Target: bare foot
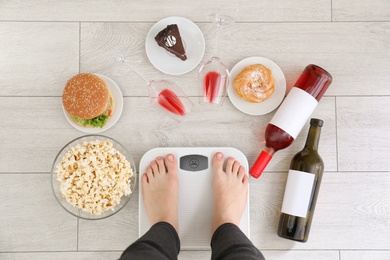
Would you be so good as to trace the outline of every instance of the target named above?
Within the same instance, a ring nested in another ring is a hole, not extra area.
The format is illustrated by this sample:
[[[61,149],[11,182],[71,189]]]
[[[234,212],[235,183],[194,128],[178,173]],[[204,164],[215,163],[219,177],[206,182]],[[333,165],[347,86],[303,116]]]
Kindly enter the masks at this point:
[[[170,223],[176,230],[178,233],[178,189],[179,185],[178,176],[177,161],[173,154],[169,154],[163,159],[162,157],[158,157],[147,166],[146,171],[142,177],[142,194],[147,214],[152,225],[162,221]]]
[[[230,156],[227,160],[226,167],[226,171],[223,171],[224,157],[222,153],[218,152],[214,156],[212,161],[213,171],[212,187],[213,193],[213,200],[214,204],[213,208],[212,227],[212,235],[219,226],[225,223],[232,223],[238,226],[245,208],[247,199],[249,178],[245,173],[244,167],[240,165],[240,163]]]

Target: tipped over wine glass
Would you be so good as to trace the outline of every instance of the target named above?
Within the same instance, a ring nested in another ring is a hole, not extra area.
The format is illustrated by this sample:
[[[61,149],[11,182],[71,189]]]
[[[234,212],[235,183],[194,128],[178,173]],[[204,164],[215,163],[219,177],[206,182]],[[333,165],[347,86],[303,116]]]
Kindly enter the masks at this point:
[[[119,54],[116,58],[117,62],[127,65],[134,73],[144,81],[148,88],[150,102],[156,109],[165,113],[177,121],[182,121],[187,114],[192,110],[193,104],[183,91],[173,82],[168,80],[147,80],[128,62],[126,58],[123,54]]]
[[[229,72],[226,66],[219,57],[220,34],[222,29],[234,21],[232,17],[216,14],[214,14],[209,17],[213,24],[213,28],[215,32],[215,48],[216,52],[214,56],[203,64],[200,69],[198,75],[200,82],[200,94],[199,103],[204,104],[210,104],[222,106],[225,99],[230,76]]]

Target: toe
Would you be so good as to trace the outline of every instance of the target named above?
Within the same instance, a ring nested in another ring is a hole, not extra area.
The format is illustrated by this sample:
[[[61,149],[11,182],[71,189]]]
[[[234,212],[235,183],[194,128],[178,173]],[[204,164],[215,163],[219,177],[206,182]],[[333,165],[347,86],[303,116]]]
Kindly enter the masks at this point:
[[[233,170],[233,165],[235,161],[234,158],[230,157],[227,159],[226,166],[226,173],[228,174],[232,174]]]
[[[158,165],[156,161],[152,161],[150,164],[150,165],[153,175],[155,175],[159,173],[159,170]]]
[[[161,174],[166,174],[166,169],[164,161],[165,160],[161,157],[157,157],[156,160],[158,167],[158,173]]]
[[[177,167],[178,167],[176,159],[174,155],[172,154],[168,154],[165,158],[165,164],[167,171],[167,173],[173,174],[177,174],[178,170]]]
[[[147,166],[145,174],[146,174],[148,182],[154,177],[153,171],[150,165],[148,166]]]
[[[246,186],[248,186],[249,182],[249,178],[245,173],[244,176],[242,180],[242,183]]]
[[[245,172],[245,168],[242,166],[240,166],[238,172],[238,178],[242,180],[243,180],[246,175]]]
[[[235,161],[233,165],[232,172],[232,174],[237,175],[238,175],[240,167],[241,166],[239,162],[237,161]]]
[[[216,172],[222,172],[223,170],[224,157],[222,153],[218,152],[214,155],[214,156],[212,160],[212,165],[215,173]]]
[[[149,183],[149,179],[147,173],[145,173],[142,175],[142,179],[140,180],[142,180],[142,184],[145,185],[148,183]]]

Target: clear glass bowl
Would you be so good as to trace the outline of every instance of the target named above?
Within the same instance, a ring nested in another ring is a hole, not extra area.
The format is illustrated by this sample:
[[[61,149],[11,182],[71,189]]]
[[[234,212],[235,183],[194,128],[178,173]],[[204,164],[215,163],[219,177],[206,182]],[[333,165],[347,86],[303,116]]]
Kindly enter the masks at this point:
[[[51,173],[51,184],[53,192],[57,200],[62,207],[71,214],[75,216],[83,219],[94,220],[106,218],[115,214],[121,210],[128,202],[135,191],[136,182],[137,178],[136,168],[133,160],[131,156],[127,150],[117,141],[109,137],[101,135],[87,135],[75,139],[71,141],[63,147],[57,155],[53,163]],[[133,176],[129,179],[131,180],[130,187],[132,192],[126,196],[122,196],[119,204],[115,205],[113,210],[110,209],[101,213],[100,215],[95,215],[84,211],[70,204],[63,196],[60,190],[60,181],[57,180],[56,167],[62,160],[66,153],[70,151],[73,146],[74,148],[77,144],[81,144],[86,141],[89,142],[97,140],[101,141],[108,140],[112,143],[114,148],[122,154],[129,162],[133,172]]]

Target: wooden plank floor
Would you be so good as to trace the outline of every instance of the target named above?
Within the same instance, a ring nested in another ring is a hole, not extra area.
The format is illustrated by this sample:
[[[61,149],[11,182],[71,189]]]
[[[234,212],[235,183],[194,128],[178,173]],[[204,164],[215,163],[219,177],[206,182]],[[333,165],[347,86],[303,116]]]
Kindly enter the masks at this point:
[[[268,259],[390,260],[390,0],[321,0],[305,1],[301,0],[165,1],[78,1],[38,1],[0,0],[0,112],[0,250],[0,260],[43,259],[117,259],[125,248],[138,238],[138,188],[126,208],[112,217],[99,221],[80,220],[63,211],[52,194],[49,178],[52,164],[57,152],[69,141],[84,134],[70,126],[62,113],[61,94],[67,79],[80,72],[93,72],[107,75],[119,84],[124,96],[124,111],[118,123],[104,134],[119,140],[130,150],[137,165],[145,152],[151,148],[175,146],[231,146],[240,149],[252,164],[263,145],[264,130],[274,112],[263,116],[250,116],[238,111],[228,99],[222,108],[211,109],[197,104],[198,89],[197,68],[183,76],[169,76],[158,71],[148,61],[145,51],[145,38],[152,25],[164,17],[181,16],[191,19],[202,29],[206,42],[205,62],[215,53],[208,15],[214,13],[226,14],[234,17],[235,23],[226,28],[221,37],[220,57],[230,69],[239,61],[249,56],[263,56],[275,61],[284,72],[289,90],[305,66],[311,62],[324,67],[333,75],[334,81],[313,115],[325,120],[319,149],[325,163],[325,173],[309,241],[303,244],[282,239],[275,235],[286,181],[286,174],[291,158],[303,146],[308,127],[306,126],[291,147],[277,154],[260,179],[250,179],[251,239]],[[178,127],[155,112],[150,105],[146,86],[129,68],[114,61],[117,54],[123,54],[147,79],[167,79],[175,81],[190,97],[196,106],[185,122]],[[179,259],[210,259],[210,251],[181,251]]]

